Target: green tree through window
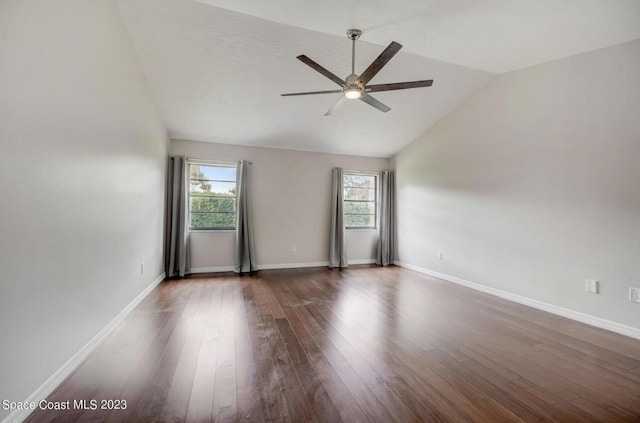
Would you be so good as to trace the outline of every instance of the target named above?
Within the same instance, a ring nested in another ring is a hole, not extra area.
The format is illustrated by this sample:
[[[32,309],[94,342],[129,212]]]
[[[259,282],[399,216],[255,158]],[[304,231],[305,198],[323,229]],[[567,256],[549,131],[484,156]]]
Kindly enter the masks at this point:
[[[189,197],[190,229],[235,229],[236,225],[236,167],[218,165],[190,164],[190,186]]]

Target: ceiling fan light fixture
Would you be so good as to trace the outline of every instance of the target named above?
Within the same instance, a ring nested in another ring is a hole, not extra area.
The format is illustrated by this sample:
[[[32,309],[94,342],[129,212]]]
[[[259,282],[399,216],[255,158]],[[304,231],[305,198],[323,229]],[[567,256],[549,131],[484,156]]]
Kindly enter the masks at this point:
[[[359,99],[361,96],[362,95],[361,91],[355,88],[351,88],[344,91],[344,94],[347,99]]]

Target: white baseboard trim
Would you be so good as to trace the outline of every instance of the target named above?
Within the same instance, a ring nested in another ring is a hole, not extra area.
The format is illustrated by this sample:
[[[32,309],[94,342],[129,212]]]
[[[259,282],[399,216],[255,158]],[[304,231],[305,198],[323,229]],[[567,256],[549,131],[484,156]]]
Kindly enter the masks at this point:
[[[375,264],[377,260],[373,259],[357,259],[355,260],[348,260],[348,265],[358,265],[371,264]]]
[[[494,288],[424,268],[407,263],[396,261],[393,263],[399,266],[476,290],[505,299],[557,315],[581,322],[593,326],[640,340],[640,328],[636,328],[604,319],[580,312],[547,303]]]
[[[164,272],[152,282],[99,332],[66,362],[25,400],[27,402],[33,402],[37,403],[44,399],[82,363],[95,349],[103,340],[157,285],[159,285],[165,278]],[[35,410],[16,410],[5,418],[1,423],[17,423],[22,422]]]
[[[318,267],[324,267],[328,266],[328,262],[309,262],[307,263],[291,263],[277,264],[257,265],[258,270],[286,269],[293,268]],[[204,273],[233,272],[235,268],[232,266],[216,266],[214,267],[209,267],[191,268],[191,274]]]
[[[262,265],[258,265],[258,270],[284,269],[297,268],[320,267],[327,267],[330,263],[327,261],[323,261],[321,262],[313,262],[293,263],[271,264]]]
[[[286,269],[297,268],[320,267],[326,267],[330,264],[328,261],[314,262],[291,263],[269,264],[257,264],[258,270],[265,270]],[[234,271],[234,266],[217,266],[213,267],[207,267],[191,268],[191,274],[226,272]],[[348,265],[375,264],[376,260],[374,259],[358,259],[356,260],[348,260]]]
[[[215,266],[213,267],[209,267],[191,268],[191,274],[206,273],[230,272],[234,272],[234,266]]]

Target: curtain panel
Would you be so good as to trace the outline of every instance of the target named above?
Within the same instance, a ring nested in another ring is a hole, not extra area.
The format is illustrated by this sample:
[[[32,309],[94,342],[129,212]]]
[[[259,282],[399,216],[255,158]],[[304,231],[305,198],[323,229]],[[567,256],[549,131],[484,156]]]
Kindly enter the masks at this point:
[[[344,177],[344,172],[342,168],[334,168],[332,172],[332,203],[331,214],[330,237],[329,262],[329,267],[336,268],[347,268],[347,258],[345,244],[345,233],[343,215]]]
[[[188,190],[188,165],[186,157],[169,157],[167,173],[167,197],[165,231],[165,270],[167,278],[177,276],[182,277],[190,272],[189,241]]]
[[[385,266],[393,264],[394,258],[395,230],[395,176],[393,171],[385,171],[381,173],[380,216],[380,221],[379,234],[376,263],[381,266]]]
[[[235,264],[234,271],[237,273],[252,272],[257,271],[255,255],[253,231],[252,218],[252,202],[251,195],[250,170],[251,162],[244,160],[238,162],[237,173],[237,186],[236,221]]]

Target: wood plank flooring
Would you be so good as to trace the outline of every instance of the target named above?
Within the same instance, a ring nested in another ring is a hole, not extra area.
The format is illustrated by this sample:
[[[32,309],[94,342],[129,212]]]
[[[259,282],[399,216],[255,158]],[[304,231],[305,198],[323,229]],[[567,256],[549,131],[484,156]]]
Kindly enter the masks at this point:
[[[97,410],[35,411],[27,421],[32,422],[389,422],[640,422],[640,342],[400,268],[359,267],[341,271],[321,268],[261,271],[253,276],[216,275],[163,282],[114,330],[100,347],[48,398],[53,401],[84,400],[89,408],[96,399]],[[99,409],[103,400],[125,400],[126,410]]]

